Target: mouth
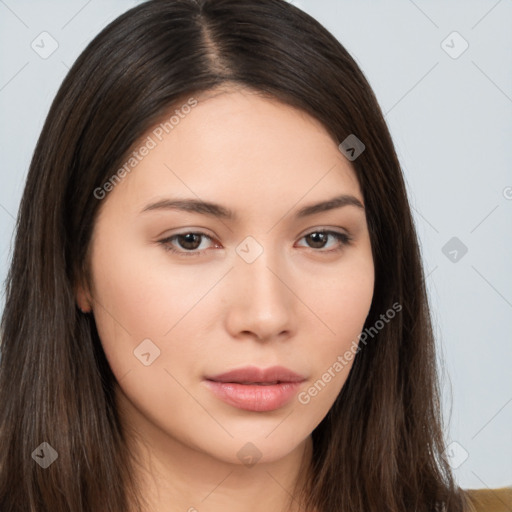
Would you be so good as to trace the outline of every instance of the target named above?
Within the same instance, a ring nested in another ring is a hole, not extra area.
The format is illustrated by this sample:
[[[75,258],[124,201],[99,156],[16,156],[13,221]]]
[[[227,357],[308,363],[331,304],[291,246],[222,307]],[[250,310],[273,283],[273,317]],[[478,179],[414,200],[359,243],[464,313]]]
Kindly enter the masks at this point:
[[[283,382],[279,381],[274,381],[272,382],[240,382],[237,384],[248,385],[258,385],[265,386],[279,384]]]
[[[254,367],[248,367],[232,370],[228,372],[205,378],[205,383],[215,396],[226,403],[239,409],[256,412],[262,412],[280,409],[290,402],[297,392],[300,385],[306,378],[284,367],[276,366],[265,369],[261,369]]]

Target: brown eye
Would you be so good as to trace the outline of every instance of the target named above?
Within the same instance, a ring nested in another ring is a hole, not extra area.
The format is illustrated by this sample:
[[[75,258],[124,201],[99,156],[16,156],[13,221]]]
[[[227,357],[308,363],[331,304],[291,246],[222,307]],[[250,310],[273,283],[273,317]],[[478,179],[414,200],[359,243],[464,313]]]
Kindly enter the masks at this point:
[[[208,244],[202,244],[203,240],[209,241],[213,241],[212,237],[202,232],[188,232],[184,233],[176,234],[158,242],[163,245],[166,250],[177,254],[181,256],[200,256],[204,254],[208,248]]]
[[[328,234],[324,232],[316,232],[305,236],[305,237],[312,248],[323,248],[328,239]]]
[[[197,249],[200,245],[202,235],[197,233],[188,233],[184,234],[176,235],[176,239],[179,243],[180,247],[189,250],[193,250]]]
[[[317,230],[306,235],[302,238],[307,242],[309,248],[314,249],[324,249],[329,241],[330,237],[334,238],[338,242],[337,247],[330,249],[317,252],[333,252],[341,249],[345,246],[350,244],[353,239],[346,234],[339,232],[334,231],[322,230]]]

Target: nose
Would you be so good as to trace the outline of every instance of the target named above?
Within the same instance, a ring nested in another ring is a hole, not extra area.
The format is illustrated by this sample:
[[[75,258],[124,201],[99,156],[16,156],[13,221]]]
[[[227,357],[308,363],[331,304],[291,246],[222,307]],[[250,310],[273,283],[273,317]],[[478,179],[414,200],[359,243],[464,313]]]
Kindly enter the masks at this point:
[[[234,338],[252,337],[262,342],[286,338],[292,335],[295,328],[297,300],[292,291],[293,287],[289,282],[291,278],[289,274],[284,271],[284,264],[277,264],[276,260],[268,258],[268,252],[264,251],[254,262],[248,263],[240,259],[236,262],[235,267],[230,274],[226,321],[226,328]]]

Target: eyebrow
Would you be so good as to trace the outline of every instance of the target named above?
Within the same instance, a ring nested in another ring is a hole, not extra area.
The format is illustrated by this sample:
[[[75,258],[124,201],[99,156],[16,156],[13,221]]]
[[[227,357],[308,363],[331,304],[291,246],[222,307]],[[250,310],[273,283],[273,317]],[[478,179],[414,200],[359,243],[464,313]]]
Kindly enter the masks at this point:
[[[142,209],[141,213],[150,211],[161,210],[178,210],[196,213],[233,221],[238,218],[235,212],[221,205],[215,203],[194,199],[182,198],[184,199],[165,199],[149,204]],[[296,212],[295,217],[302,218],[322,212],[347,206],[353,206],[363,210],[365,209],[359,199],[352,195],[343,194],[335,197],[328,200],[305,206]]]

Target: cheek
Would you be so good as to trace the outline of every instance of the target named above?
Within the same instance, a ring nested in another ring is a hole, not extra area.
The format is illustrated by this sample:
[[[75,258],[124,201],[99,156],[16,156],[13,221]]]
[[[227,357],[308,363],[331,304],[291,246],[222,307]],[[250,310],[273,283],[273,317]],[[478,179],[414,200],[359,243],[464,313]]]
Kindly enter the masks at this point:
[[[317,319],[311,317],[311,326],[314,321],[318,327],[310,332],[319,333],[309,339],[304,351],[309,357],[314,373],[307,386],[298,397],[298,403],[316,411],[316,417],[325,415],[341,390],[347,378],[357,353],[359,344],[359,336],[362,331],[372,303],[374,287],[374,266],[371,258],[360,257],[353,260],[328,280],[322,280],[322,286],[316,286],[316,292],[309,294]]]
[[[92,264],[92,273],[94,277],[95,320],[104,351],[114,374],[120,379],[131,370],[139,370],[140,365],[153,360],[151,368],[189,368],[198,360],[197,353],[200,349],[194,341],[193,333],[198,327],[198,310],[204,311],[205,300],[202,308],[196,308],[219,278],[218,272],[213,272],[206,267],[200,272],[192,265],[171,265],[163,248],[151,252],[154,257],[148,259],[148,247],[125,247],[121,250],[122,236],[115,240],[115,234],[96,238],[98,250],[93,253]]]
[[[318,319],[324,325],[318,324],[324,334],[325,345],[330,351],[334,348],[341,349],[361,332],[372,303],[374,288],[374,268],[370,251],[360,251],[351,253],[350,257],[335,271],[330,270],[328,274],[316,276],[316,282],[312,280],[308,284],[310,300]]]

